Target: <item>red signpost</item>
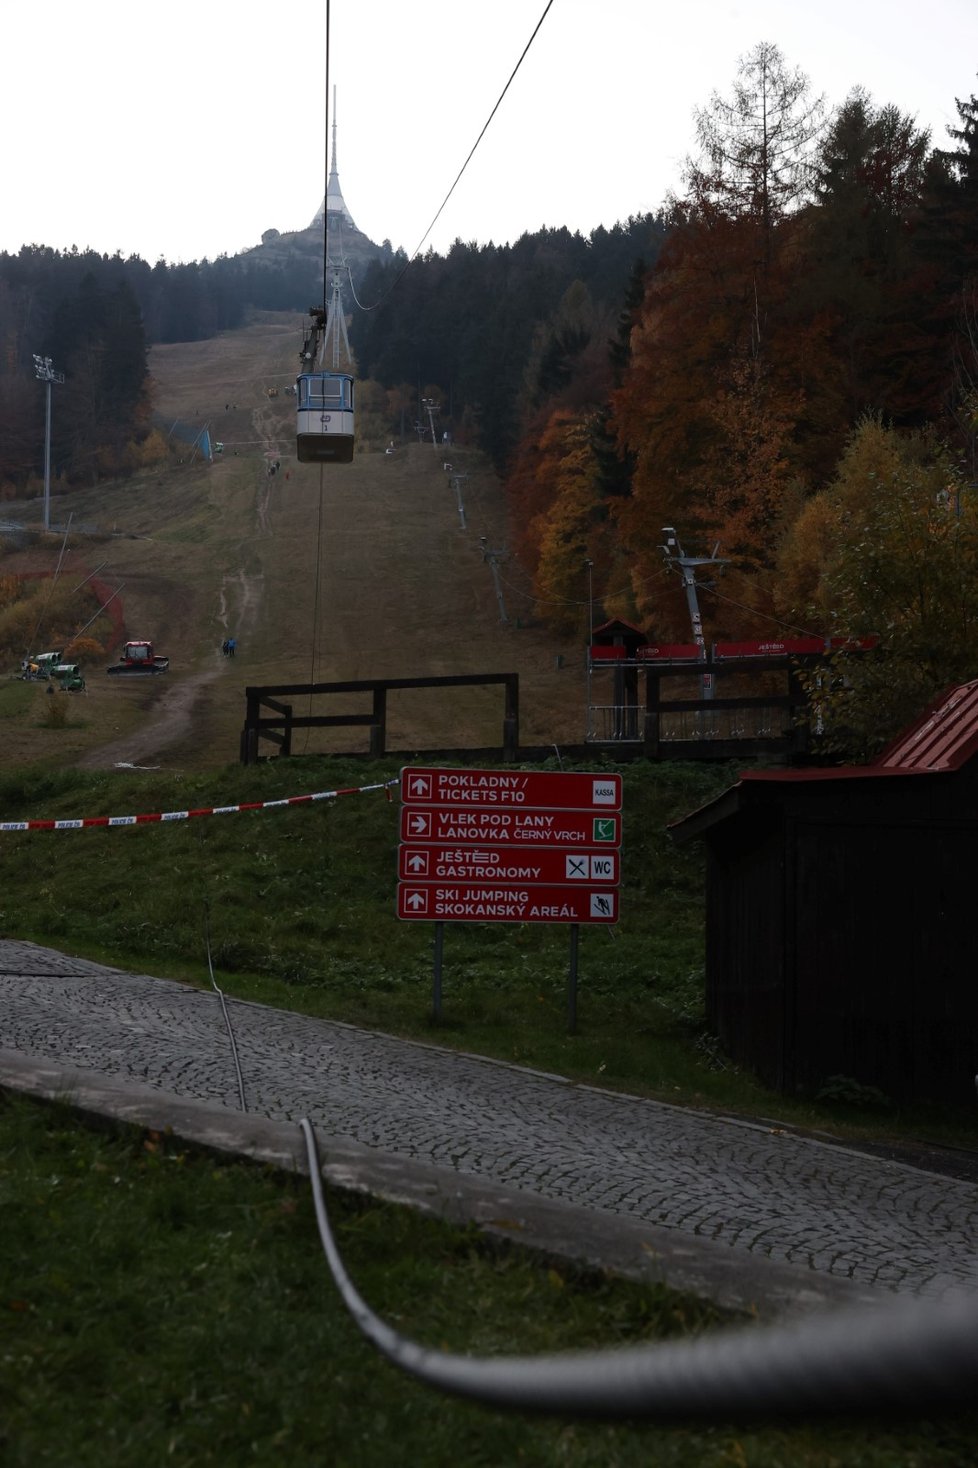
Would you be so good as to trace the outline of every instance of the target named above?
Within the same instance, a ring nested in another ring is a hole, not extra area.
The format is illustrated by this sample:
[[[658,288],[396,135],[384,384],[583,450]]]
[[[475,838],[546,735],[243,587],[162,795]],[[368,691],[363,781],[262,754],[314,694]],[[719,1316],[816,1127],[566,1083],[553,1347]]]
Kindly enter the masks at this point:
[[[589,847],[601,844],[617,849],[621,838],[621,817],[617,812],[604,815],[534,809],[496,807],[438,808],[404,807],[401,812],[400,831],[402,843],[473,844],[519,844],[520,848]]]
[[[399,852],[399,875],[401,880],[415,883],[429,881],[443,883],[461,880],[488,882],[498,886],[501,882],[556,884],[586,882],[617,885],[619,880],[619,852],[615,849],[574,850],[546,848],[527,850],[524,846],[484,845],[471,847],[454,845],[402,845]]]
[[[582,923],[608,925],[617,922],[620,867],[622,776],[584,773],[406,767],[401,772],[401,801],[397,912],[400,919],[435,922],[434,1016],[440,1018],[442,937],[444,922],[570,923],[571,957],[568,987],[568,1031],[576,1032],[577,927]]]
[[[401,800],[406,806],[415,804],[454,807],[468,804],[536,807],[578,811],[594,810],[617,811],[621,808],[621,775],[597,776],[574,772],[540,772],[407,768],[401,771]]]
[[[538,772],[408,767],[402,768],[398,916],[406,920],[591,922],[605,923],[617,921],[617,901],[608,902],[608,888],[618,885],[622,787],[620,775],[598,776],[577,772]],[[499,895],[491,903],[472,898],[450,902],[436,896],[447,882],[483,883]],[[564,883],[580,885],[572,900],[526,898],[524,890],[541,886],[553,889]],[[410,903],[402,890],[407,882],[411,888]]]

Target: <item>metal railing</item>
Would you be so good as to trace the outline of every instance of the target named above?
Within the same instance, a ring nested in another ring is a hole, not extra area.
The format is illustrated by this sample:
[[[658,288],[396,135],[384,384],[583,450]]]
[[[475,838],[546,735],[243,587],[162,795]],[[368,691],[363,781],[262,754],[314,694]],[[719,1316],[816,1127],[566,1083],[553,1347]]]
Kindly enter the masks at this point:
[[[588,710],[588,721],[586,737],[588,742],[642,742],[642,711],[635,706],[613,705],[591,705]]]
[[[660,742],[677,743],[686,741],[784,739],[792,728],[791,712],[782,706],[772,705],[756,707],[718,707],[659,713],[658,736]],[[609,704],[589,706],[586,742],[642,743],[644,736],[644,710],[632,705]]]

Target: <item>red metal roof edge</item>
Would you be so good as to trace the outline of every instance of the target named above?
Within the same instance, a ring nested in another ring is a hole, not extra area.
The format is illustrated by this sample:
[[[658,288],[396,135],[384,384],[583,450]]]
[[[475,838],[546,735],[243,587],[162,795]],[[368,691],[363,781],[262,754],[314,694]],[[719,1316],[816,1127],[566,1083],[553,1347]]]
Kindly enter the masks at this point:
[[[884,749],[873,763],[891,770],[902,768],[926,768],[933,772],[958,770],[978,751],[978,679],[952,686],[936,697],[916,720]]]
[[[824,767],[782,768],[739,771],[736,783],[709,802],[667,826],[669,832],[680,839],[692,839],[708,827],[737,813],[743,807],[743,796],[752,785],[810,785],[840,781],[894,779],[944,774],[961,769],[978,750],[978,679],[966,684],[955,685],[934,699],[914,723],[886,747],[872,764]],[[952,732],[965,713],[971,713],[970,732],[955,745]],[[914,746],[915,763],[888,763],[902,748],[909,753]],[[942,751],[941,762],[923,763],[928,751],[935,752]],[[952,739],[931,737],[950,734]]]

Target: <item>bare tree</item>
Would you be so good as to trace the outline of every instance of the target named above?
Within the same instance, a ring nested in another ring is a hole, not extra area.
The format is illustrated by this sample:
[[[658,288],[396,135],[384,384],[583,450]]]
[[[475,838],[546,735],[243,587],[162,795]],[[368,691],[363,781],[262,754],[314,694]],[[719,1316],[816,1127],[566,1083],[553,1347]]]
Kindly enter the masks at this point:
[[[753,216],[761,225],[768,257],[772,230],[779,219],[810,197],[811,147],[821,131],[824,112],[824,97],[810,98],[808,77],[799,69],[789,69],[778,47],[763,41],[741,59],[732,98],[728,100],[713,92],[709,106],[694,113],[702,161],[688,163],[687,176],[692,194],[738,216]]]

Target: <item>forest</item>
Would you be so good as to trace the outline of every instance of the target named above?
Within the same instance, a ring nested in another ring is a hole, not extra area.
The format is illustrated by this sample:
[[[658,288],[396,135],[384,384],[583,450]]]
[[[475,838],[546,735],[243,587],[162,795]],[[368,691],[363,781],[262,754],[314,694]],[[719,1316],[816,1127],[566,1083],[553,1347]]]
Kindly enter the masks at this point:
[[[827,745],[861,757],[871,754],[949,684],[978,677],[978,99],[955,100],[958,122],[939,147],[899,108],[856,91],[829,117],[799,71],[766,43],[744,57],[731,96],[714,95],[696,115],[698,154],[686,166],[683,192],[667,203],[668,232],[654,264],[633,274],[609,343],[591,293],[576,283],[537,333],[524,371],[519,438],[506,464],[515,556],[534,581],[540,614],[556,625],[577,626],[587,561],[601,612],[637,623],[654,641],[690,641],[689,616],[681,586],[662,558],[663,526],[676,527],[687,554],[718,556],[715,571],[699,573],[707,641],[796,635],[880,637],[880,654],[854,662],[842,653],[818,692]]]
[[[560,228],[525,235],[511,246],[456,242],[446,257],[383,250],[352,279],[350,333],[360,381],[361,433],[413,433],[422,397],[435,398],[456,442],[485,449],[505,481],[511,509],[510,556],[534,591],[536,616],[563,631],[581,630],[586,565],[599,614],[633,621],[655,640],[687,640],[689,619],[679,583],[662,558],[663,526],[675,526],[688,554],[716,554],[715,569],[700,579],[708,639],[815,633],[829,638],[878,634],[881,653],[833,677],[820,696],[830,733],[835,720],[850,750],[868,754],[948,683],[974,676],[978,579],[978,98],[955,99],[956,124],[935,140],[909,114],[858,89],[831,113],[774,45],[762,42],[742,59],[729,95],[713,94],[695,114],[695,145],[681,187],[659,210],[582,236]],[[153,426],[147,348],[155,342],[194,340],[241,325],[252,308],[307,310],[314,287],[309,256],[263,263],[260,253],[177,266],[34,246],[0,257],[0,498],[22,493],[38,474],[44,400],[30,357],[47,354],[64,373],[52,467],[64,486],[130,472],[162,450]]]
[[[242,325],[249,309],[306,309],[316,287],[307,256],[275,269],[251,255],[172,265],[160,259],[154,266],[138,257],[106,256],[90,249],[61,251],[29,244],[15,254],[0,252],[0,500],[22,494],[40,472],[44,435],[44,395],[36,383],[32,357],[48,358],[65,379],[58,388],[57,431],[52,440],[52,474],[64,488],[130,472],[164,454],[163,440],[153,429],[147,349],[156,343],[200,340]]]

